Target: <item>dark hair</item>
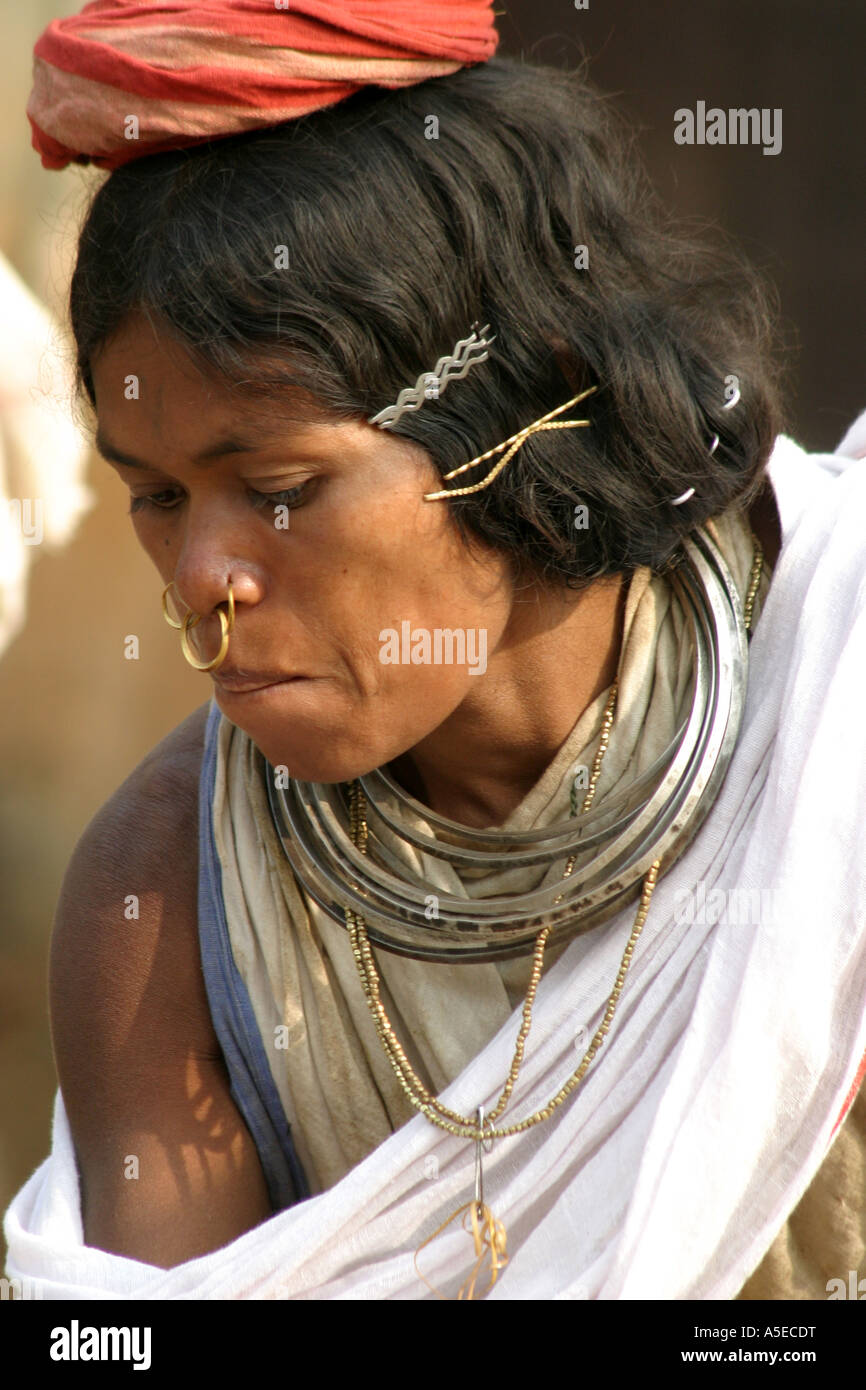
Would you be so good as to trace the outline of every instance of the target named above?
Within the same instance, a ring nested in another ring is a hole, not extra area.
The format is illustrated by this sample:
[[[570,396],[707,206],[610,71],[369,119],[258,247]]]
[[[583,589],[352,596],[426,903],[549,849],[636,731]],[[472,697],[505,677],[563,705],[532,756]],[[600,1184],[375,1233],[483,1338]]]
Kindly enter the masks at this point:
[[[137,307],[159,316],[194,356],[244,391],[286,394],[287,385],[306,389],[340,418],[371,417],[466,336],[476,320],[497,335],[488,360],[399,422],[395,432],[424,446],[443,473],[485,451],[593,383],[600,388],[577,409],[592,427],[533,434],[487,490],[449,504],[462,530],[510,553],[518,571],[577,587],[600,574],[671,564],[682,537],[707,518],[754,497],[781,421],[776,370],[771,360],[774,302],[756,273],[725,246],[689,239],[669,225],[645,179],[629,134],[581,74],[500,58],[394,92],[368,88],[335,105],[286,124],[132,161],[111,174],[98,190],[82,231],[70,298],[80,381],[92,401],[91,356]],[[726,410],[725,377],[736,374],[742,398]],[[589,507],[589,527],[575,528],[576,505]],[[453,484],[479,481],[494,460]],[[676,508],[670,502],[692,486],[696,496]],[[575,268],[580,245],[588,247],[588,267]],[[288,269],[277,268],[279,245],[288,247]]]

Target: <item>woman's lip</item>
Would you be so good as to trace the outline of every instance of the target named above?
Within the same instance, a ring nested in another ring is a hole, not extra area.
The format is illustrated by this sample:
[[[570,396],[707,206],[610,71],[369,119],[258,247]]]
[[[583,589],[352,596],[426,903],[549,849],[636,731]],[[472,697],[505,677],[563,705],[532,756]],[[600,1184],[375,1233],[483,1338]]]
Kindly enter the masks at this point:
[[[237,694],[253,693],[258,690],[268,688],[274,685],[285,683],[304,678],[296,676],[275,675],[271,677],[259,677],[252,680],[248,677],[232,677],[215,675],[213,678],[216,685],[230,693]]]

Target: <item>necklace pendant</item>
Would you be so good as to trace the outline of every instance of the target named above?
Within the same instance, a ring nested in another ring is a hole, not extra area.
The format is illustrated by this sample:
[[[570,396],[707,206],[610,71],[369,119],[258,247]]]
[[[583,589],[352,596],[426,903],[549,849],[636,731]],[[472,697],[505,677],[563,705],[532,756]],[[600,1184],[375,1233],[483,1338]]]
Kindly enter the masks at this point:
[[[483,1176],[483,1154],[491,1152],[493,1139],[483,1139],[484,1119],[483,1107],[478,1107],[476,1114],[480,1136],[475,1140],[475,1184],[473,1200],[463,1205],[450,1215],[428,1239],[424,1241],[415,1253],[415,1267],[420,1277],[440,1299],[447,1299],[444,1294],[427,1280],[418,1267],[417,1258],[423,1248],[438,1236],[458,1217],[462,1217],[463,1229],[473,1238],[475,1262],[469,1275],[457,1292],[456,1301],[475,1301],[476,1289],[485,1261],[489,1258],[489,1282],[484,1292],[495,1284],[500,1270],[508,1262],[507,1249],[507,1234],[503,1223],[496,1218],[484,1201]]]
[[[495,1284],[501,1266],[507,1263],[507,1234],[503,1223],[496,1218],[484,1201],[483,1168],[483,1155],[492,1151],[493,1139],[484,1140],[484,1110],[480,1105],[476,1113],[479,1135],[475,1142],[475,1184],[474,1199],[463,1221],[464,1229],[471,1232],[473,1238],[476,1262],[470,1275],[458,1292],[458,1300],[473,1300],[475,1296],[475,1287],[485,1260],[489,1255],[490,1267],[490,1281],[488,1288]],[[467,1214],[471,1225],[467,1227]]]
[[[480,1213],[484,1206],[483,1183],[483,1152],[491,1152],[493,1140],[483,1140],[484,1116],[483,1107],[479,1106],[476,1113],[480,1137],[475,1140],[475,1185],[474,1202],[480,1218]],[[487,1146],[485,1151],[485,1142]]]
[[[484,1201],[483,1166],[483,1155],[492,1151],[493,1139],[484,1140],[484,1108],[479,1106],[476,1113],[479,1135],[475,1142],[475,1185],[474,1198],[469,1210],[470,1224],[469,1228],[464,1214],[464,1229],[471,1230],[475,1250],[476,1262],[471,1274],[458,1293],[458,1299],[474,1300],[476,1283],[486,1256],[490,1261],[490,1281],[488,1288],[495,1284],[500,1267],[507,1263],[506,1242],[506,1231],[503,1223],[496,1218]]]

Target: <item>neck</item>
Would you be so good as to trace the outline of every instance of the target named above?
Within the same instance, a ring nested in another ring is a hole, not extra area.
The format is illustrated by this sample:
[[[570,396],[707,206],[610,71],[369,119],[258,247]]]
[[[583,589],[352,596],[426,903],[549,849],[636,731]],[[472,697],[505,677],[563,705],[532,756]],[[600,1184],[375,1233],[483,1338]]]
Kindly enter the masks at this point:
[[[501,825],[542,775],[587,707],[610,685],[616,674],[622,638],[627,583],[621,575],[597,581],[579,594],[533,586],[518,593],[503,636],[488,661],[487,671],[449,718],[413,748],[390,763],[390,771],[407,792],[439,814],[476,829]]]

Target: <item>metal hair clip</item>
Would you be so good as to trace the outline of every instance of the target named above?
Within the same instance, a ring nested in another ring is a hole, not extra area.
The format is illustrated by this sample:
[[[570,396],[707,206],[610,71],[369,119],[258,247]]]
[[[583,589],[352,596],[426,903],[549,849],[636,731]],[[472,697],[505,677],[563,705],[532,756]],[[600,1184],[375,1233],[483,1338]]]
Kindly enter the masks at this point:
[[[489,349],[496,336],[486,337],[490,325],[480,328],[475,320],[470,336],[457,342],[452,354],[440,357],[433,371],[421,373],[413,386],[402,390],[396,402],[368,419],[368,423],[385,429],[392,428],[404,412],[417,410],[428,399],[436,399],[445,389],[449,381],[464,378],[471,367],[487,360]]]
[[[671,499],[670,505],[675,506],[681,505],[692,498],[695,494],[695,489],[692,487],[675,499]],[[714,434],[708,451],[708,456],[712,456],[719,445],[720,440],[718,434]],[[738,394],[737,399],[740,399]]]

